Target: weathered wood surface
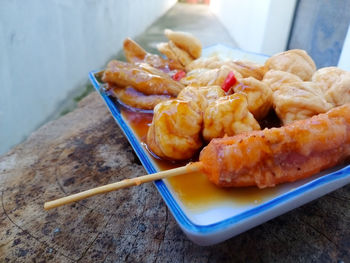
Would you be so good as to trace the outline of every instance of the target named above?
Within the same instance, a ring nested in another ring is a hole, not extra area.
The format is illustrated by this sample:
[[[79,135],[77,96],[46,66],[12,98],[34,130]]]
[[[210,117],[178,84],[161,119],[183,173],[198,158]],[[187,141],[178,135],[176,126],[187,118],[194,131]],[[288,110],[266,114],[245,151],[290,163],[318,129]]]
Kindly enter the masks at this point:
[[[1,196],[0,229],[0,262],[125,262],[296,262],[350,262],[350,185],[222,243],[211,247],[200,247],[188,240],[176,224],[153,184],[147,184],[92,198],[70,205],[48,211],[42,210],[45,201],[128,177],[141,175],[145,172],[130,146],[97,94],[93,93],[83,100],[79,108],[71,113],[46,125],[33,134],[28,140],[0,158],[0,184]]]

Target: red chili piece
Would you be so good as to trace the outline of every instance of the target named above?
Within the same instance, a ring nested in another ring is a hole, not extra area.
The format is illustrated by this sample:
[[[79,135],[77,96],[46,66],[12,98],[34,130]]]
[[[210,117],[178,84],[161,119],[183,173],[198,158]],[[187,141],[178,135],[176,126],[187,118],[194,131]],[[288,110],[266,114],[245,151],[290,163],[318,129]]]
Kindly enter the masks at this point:
[[[173,78],[173,79],[177,81],[181,80],[182,78],[186,76],[186,72],[185,72],[182,70],[179,71],[171,77]]]
[[[222,86],[222,89],[226,92],[228,92],[231,87],[236,84],[237,80],[233,72],[231,71],[230,71],[225,80]]]

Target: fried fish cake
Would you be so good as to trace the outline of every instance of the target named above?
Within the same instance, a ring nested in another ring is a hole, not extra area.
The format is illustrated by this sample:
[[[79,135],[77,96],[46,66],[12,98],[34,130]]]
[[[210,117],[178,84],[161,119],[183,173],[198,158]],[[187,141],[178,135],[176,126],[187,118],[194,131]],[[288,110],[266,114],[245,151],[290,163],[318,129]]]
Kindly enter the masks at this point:
[[[260,130],[260,126],[248,109],[248,103],[246,95],[242,93],[236,93],[229,96],[222,97],[209,104],[204,114],[204,120],[203,137],[206,141],[210,141],[211,139],[216,138],[224,137],[225,135],[230,136],[244,132],[249,131],[256,130]]]
[[[242,92],[247,95],[248,107],[249,110],[254,116],[257,120],[261,120],[267,115],[270,110],[272,106],[272,92],[268,85],[263,82],[251,77],[241,79],[239,83],[234,87],[234,92]]]
[[[199,39],[198,39],[191,34],[186,32],[174,31],[169,29],[165,29],[164,33],[169,40],[173,41],[176,46],[184,50],[191,56],[195,59],[200,57],[201,55],[202,49],[202,45]]]
[[[306,51],[299,49],[294,49],[279,53],[273,56],[266,60],[265,65],[269,71],[271,69],[285,71],[296,75],[302,79],[303,81],[307,81],[311,80],[312,76],[316,70],[316,66],[312,58],[308,55]]]
[[[336,67],[326,67],[320,69],[316,71],[312,78],[313,82],[320,84],[325,94],[326,100],[335,106],[340,106],[346,103],[350,103],[350,72],[341,69]]]
[[[287,72],[278,70],[269,70],[264,76],[262,81],[268,85],[271,89],[273,91],[277,90],[280,86],[286,84],[286,83],[297,82],[302,82],[302,78],[301,80],[297,75]]]
[[[296,120],[301,120],[309,118],[317,114],[326,112],[332,108],[332,104],[328,103],[325,98],[324,94],[321,87],[315,83],[311,82],[293,82],[291,83],[287,83],[279,87],[273,94],[273,104],[276,112],[278,116],[283,122],[283,124],[288,124]]]
[[[202,145],[202,141],[200,136],[200,132],[202,128],[202,124],[203,118],[201,113],[192,107],[189,101],[184,101],[177,99],[171,100],[159,103],[154,109],[154,114],[153,119],[147,134],[147,144],[149,149],[158,156],[167,159],[178,160],[189,159],[199,150]]]

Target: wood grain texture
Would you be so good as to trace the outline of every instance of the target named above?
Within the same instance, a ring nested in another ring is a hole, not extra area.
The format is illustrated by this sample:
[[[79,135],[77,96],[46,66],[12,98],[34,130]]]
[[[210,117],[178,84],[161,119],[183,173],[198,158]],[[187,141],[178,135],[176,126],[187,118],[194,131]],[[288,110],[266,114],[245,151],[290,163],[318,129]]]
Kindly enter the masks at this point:
[[[49,211],[43,210],[43,203],[48,200],[126,178],[144,175],[145,171],[119,128],[97,94],[93,93],[81,102],[80,107],[71,113],[42,127],[27,140],[5,155],[0,157],[0,189],[1,193],[0,220],[0,262],[230,262],[234,261],[241,262],[325,262],[350,261],[350,185],[268,222],[218,245],[207,247],[197,246],[187,239],[175,222],[153,184],[147,184],[95,197]]]

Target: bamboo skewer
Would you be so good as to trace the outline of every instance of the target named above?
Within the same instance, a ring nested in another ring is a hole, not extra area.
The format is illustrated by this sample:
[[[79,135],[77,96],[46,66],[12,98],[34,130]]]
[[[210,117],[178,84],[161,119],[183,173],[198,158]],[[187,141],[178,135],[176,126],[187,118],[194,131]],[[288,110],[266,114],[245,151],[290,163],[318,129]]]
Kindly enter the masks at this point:
[[[125,179],[121,181],[114,183],[109,184],[99,187],[88,190],[68,196],[62,198],[47,202],[46,201],[44,205],[44,209],[48,210],[54,208],[91,197],[95,195],[101,194],[133,186],[137,186],[144,183],[166,178],[174,176],[186,174],[194,172],[200,171],[201,167],[200,163],[191,163],[187,165],[182,167],[151,174],[129,179]]]

